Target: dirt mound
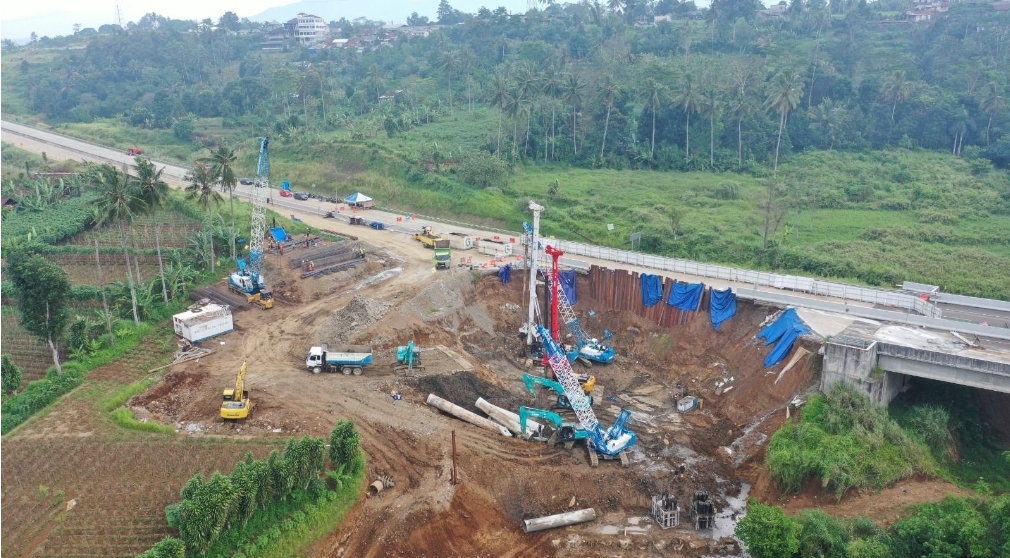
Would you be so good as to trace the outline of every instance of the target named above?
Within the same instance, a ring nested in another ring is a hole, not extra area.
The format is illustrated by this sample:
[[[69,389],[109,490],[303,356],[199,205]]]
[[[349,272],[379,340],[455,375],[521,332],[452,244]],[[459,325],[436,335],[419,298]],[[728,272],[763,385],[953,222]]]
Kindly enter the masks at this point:
[[[301,286],[295,281],[289,281],[283,280],[276,283],[273,287],[273,294],[277,299],[288,303],[297,304],[302,302],[302,297]]]
[[[417,378],[414,382],[414,387],[420,392],[434,394],[478,414],[484,415],[475,405],[477,399],[482,398],[496,405],[509,409],[516,409],[520,406],[529,403],[526,398],[520,397],[508,390],[495,385],[468,372],[459,372],[449,375],[430,375]]]
[[[390,308],[390,304],[361,295],[357,295],[342,309],[334,314],[324,322],[317,332],[317,337],[320,342],[335,345],[350,343],[355,333],[363,330],[384,316]]]

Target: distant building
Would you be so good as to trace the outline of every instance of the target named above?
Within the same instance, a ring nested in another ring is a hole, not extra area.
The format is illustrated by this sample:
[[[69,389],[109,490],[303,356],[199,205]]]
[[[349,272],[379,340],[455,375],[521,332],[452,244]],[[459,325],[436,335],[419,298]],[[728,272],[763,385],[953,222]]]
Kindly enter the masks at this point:
[[[297,17],[290,20],[284,24],[284,28],[289,37],[293,37],[301,44],[307,46],[325,42],[329,34],[329,26],[322,18],[311,14],[299,13]]]
[[[777,4],[771,6],[764,10],[758,10],[756,14],[760,17],[769,18],[775,18],[784,17],[789,9],[786,1],[782,1]]]

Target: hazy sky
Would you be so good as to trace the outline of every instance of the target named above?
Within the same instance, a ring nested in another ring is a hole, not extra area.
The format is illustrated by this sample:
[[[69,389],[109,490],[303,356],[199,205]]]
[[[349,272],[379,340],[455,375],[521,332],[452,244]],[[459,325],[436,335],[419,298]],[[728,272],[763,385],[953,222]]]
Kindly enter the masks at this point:
[[[115,22],[117,0],[5,0],[0,8],[0,36],[16,40],[25,39],[34,31],[40,36],[72,35],[73,23],[79,23],[84,27],[98,27],[103,24]],[[233,11],[240,17],[252,17],[269,8],[294,4],[294,0],[118,0],[124,24],[129,21],[137,21],[146,13],[154,12],[175,19],[203,19],[208,17],[215,20],[228,11]],[[355,12],[370,4],[367,0],[304,0],[292,8],[291,18],[299,11],[314,12],[332,11],[333,8],[347,6],[348,12]],[[388,15],[388,19],[402,24],[413,10],[433,18],[440,0],[402,0],[403,9]],[[525,0],[450,0],[451,6],[462,11],[473,12],[482,5],[493,7],[504,5],[511,10],[522,11],[526,5]]]

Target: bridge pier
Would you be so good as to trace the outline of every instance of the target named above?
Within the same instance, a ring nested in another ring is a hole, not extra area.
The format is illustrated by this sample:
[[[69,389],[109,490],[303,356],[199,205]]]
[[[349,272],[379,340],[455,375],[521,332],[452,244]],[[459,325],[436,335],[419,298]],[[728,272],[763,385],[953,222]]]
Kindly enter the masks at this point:
[[[839,382],[845,382],[853,385],[868,396],[872,403],[879,405],[887,405],[899,394],[907,379],[904,374],[884,370],[880,365],[877,341],[842,335],[833,338],[825,344],[820,389],[826,391]]]
[[[824,355],[820,388],[825,392],[840,381],[850,383],[869,396],[871,402],[877,405],[887,405],[898,395],[912,377],[926,378],[970,387],[1010,393],[1010,363],[996,354],[972,353],[909,346],[844,334],[831,337],[823,347]]]

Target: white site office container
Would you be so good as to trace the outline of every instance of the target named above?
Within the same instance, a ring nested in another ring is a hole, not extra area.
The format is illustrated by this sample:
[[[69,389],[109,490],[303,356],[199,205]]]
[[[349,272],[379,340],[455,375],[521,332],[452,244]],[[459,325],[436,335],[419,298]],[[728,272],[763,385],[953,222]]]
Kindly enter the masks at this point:
[[[191,342],[196,342],[229,332],[234,329],[232,315],[230,307],[214,304],[193,305],[187,311],[173,316],[175,333]]]
[[[490,255],[495,253],[501,256],[509,256],[513,254],[513,247],[511,243],[504,242],[487,239],[480,239],[477,243],[481,253]]]

